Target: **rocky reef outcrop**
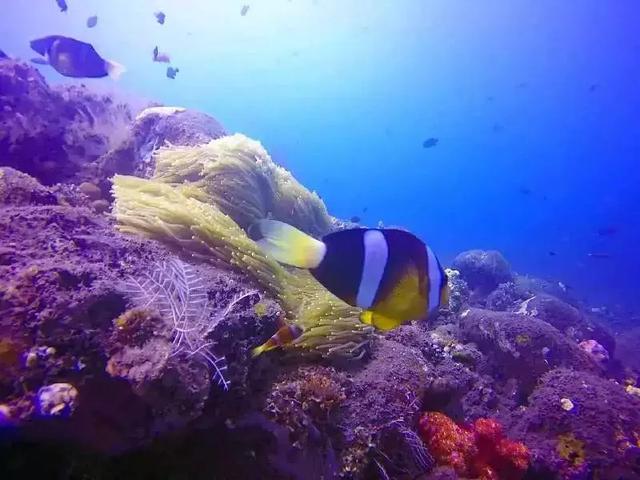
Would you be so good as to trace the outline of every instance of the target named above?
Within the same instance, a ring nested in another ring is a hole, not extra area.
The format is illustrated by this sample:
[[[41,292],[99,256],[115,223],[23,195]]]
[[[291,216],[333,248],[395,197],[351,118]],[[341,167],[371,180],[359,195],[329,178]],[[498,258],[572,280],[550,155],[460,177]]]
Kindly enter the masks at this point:
[[[500,252],[493,250],[488,251],[480,250],[471,250],[461,253],[455,257],[452,266],[455,270],[459,271],[462,278],[467,284],[470,289],[479,293],[485,295],[497,288],[499,284],[512,280],[512,274],[510,266],[504,257]]]
[[[79,87],[51,89],[34,69],[12,60],[0,60],[0,307],[0,477],[133,478],[351,479],[484,478],[525,479],[638,478],[639,388],[635,386],[639,369],[633,353],[634,331],[616,337],[556,284],[514,274],[500,252],[472,250],[458,255],[448,273],[451,292],[450,306],[428,322],[415,322],[383,334],[358,321],[360,311],[331,296],[305,272],[288,270],[262,254],[250,236],[250,223],[265,217],[281,219],[317,236],[348,225],[329,216],[323,201],[273,161],[261,144],[241,134],[229,135],[212,116],[175,107],[154,106],[133,118],[128,108]],[[304,333],[295,343],[252,359],[251,350],[271,337],[283,323],[296,323]]]
[[[116,173],[129,174],[144,177],[151,177],[155,170],[155,162],[154,153],[160,148],[167,145],[178,146],[195,146],[205,144],[212,140],[223,137],[227,134],[223,126],[214,118],[201,112],[190,110],[180,107],[153,106],[140,111],[129,127],[127,136],[101,159],[99,166],[102,177],[107,178]]]
[[[0,153],[1,165],[12,167],[32,176],[46,186],[62,182],[79,184],[85,181],[94,182],[98,174],[98,159],[116,145],[125,135],[132,118],[132,111],[126,104],[115,101],[111,96],[97,94],[82,86],[62,86],[51,89],[37,70],[20,62],[4,58],[0,62]]]

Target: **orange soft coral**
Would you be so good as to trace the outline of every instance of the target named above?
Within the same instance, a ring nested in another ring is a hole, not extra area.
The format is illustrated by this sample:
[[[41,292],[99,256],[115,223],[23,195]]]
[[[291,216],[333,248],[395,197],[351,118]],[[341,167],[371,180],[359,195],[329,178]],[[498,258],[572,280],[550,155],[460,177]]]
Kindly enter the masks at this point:
[[[473,433],[459,426],[447,416],[439,412],[426,412],[419,420],[419,431],[429,451],[434,457],[439,465],[451,466],[460,476],[466,476],[471,474],[469,467],[473,458],[478,454]]]
[[[461,427],[444,414],[437,412],[427,412],[420,418],[419,431],[430,452],[435,458],[438,464],[452,467],[459,476],[468,476],[485,480],[518,480],[522,478],[529,465],[529,453],[527,448],[524,444],[512,441],[504,437],[501,425],[496,420],[483,418],[477,419],[471,427]]]

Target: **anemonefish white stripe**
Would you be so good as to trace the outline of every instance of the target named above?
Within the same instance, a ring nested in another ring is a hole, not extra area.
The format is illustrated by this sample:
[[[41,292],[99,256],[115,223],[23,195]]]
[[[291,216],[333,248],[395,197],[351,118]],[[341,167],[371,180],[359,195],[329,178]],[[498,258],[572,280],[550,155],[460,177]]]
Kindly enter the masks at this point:
[[[361,278],[356,299],[357,305],[362,308],[368,308],[372,306],[383,276],[388,257],[388,246],[385,238],[382,232],[378,230],[369,230],[364,233],[363,239],[364,257],[364,261]]]
[[[439,307],[440,297],[440,285],[442,280],[442,276],[437,259],[436,258],[430,247],[427,246],[428,268],[429,289],[428,296],[429,301],[428,302],[429,313],[436,311]]]

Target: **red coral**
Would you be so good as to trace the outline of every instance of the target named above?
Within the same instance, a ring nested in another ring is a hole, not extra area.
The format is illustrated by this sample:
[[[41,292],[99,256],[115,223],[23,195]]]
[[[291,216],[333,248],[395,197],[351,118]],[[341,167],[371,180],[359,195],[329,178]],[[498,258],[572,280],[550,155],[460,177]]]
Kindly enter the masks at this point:
[[[529,465],[529,451],[523,443],[512,441],[504,437],[501,425],[496,420],[484,418],[477,419],[471,427],[461,427],[444,414],[437,412],[426,412],[421,418],[419,424],[419,431],[429,450],[439,464],[452,467],[459,476],[469,476],[483,480],[518,480],[522,478]]]

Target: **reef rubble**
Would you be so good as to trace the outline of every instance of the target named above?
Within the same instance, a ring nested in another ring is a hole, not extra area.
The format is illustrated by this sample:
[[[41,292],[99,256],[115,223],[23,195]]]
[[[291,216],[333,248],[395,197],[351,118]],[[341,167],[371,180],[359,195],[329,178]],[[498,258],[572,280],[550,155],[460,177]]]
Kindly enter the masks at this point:
[[[381,334],[358,322],[359,311],[328,295],[309,275],[284,268],[262,255],[250,238],[249,224],[260,217],[280,218],[318,236],[347,224],[330,216],[322,200],[274,162],[261,144],[240,134],[230,135],[213,116],[176,107],[153,106],[134,117],[130,108],[82,87],[51,89],[35,69],[18,61],[0,60],[0,296],[0,478],[58,478],[399,479],[473,478],[484,479],[628,479],[640,477],[640,388],[635,386],[640,372],[633,350],[637,330],[614,335],[606,325],[552,283],[515,274],[500,252],[468,251],[458,255],[448,273],[451,292],[450,306],[429,322],[415,322]],[[284,321],[298,323],[306,332],[296,344],[252,358],[250,351],[273,335]]]

